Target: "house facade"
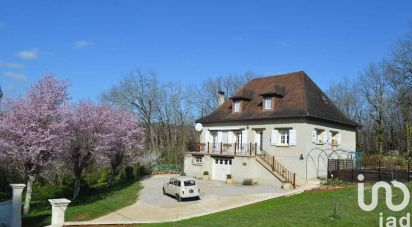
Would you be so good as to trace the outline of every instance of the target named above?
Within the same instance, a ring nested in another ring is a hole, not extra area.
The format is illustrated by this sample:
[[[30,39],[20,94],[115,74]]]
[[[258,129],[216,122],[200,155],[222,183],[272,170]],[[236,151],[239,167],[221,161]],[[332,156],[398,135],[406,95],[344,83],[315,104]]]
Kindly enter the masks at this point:
[[[251,179],[255,182],[263,184],[272,184],[277,186],[294,185],[303,185],[309,180],[327,176],[327,152],[315,154],[314,150],[327,150],[330,154],[335,150],[356,151],[356,131],[359,125],[346,117],[304,72],[296,72],[276,76],[257,78],[251,81],[242,88],[232,97],[226,100],[220,95],[220,105],[215,111],[197,121],[197,129],[201,131],[199,144],[194,145],[184,157],[184,171],[188,176],[201,177],[206,170],[212,180],[225,181],[229,173],[234,182],[240,183],[247,179]]]

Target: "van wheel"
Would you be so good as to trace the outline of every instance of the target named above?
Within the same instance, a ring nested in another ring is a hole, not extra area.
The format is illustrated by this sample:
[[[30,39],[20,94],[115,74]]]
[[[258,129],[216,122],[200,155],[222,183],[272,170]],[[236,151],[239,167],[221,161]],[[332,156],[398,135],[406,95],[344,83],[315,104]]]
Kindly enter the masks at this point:
[[[180,202],[182,201],[181,197],[177,194],[176,195],[176,199],[179,203]]]
[[[163,190],[163,195],[166,195],[165,189],[163,187],[162,192]]]

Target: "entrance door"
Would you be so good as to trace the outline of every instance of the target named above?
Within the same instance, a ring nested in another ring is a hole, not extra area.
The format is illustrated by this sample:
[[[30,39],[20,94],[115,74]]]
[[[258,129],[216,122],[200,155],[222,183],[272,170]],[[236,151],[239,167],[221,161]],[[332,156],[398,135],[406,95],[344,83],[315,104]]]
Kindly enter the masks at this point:
[[[212,177],[213,180],[224,181],[226,181],[227,174],[231,174],[232,160],[233,159],[221,158],[215,158],[214,161]]]

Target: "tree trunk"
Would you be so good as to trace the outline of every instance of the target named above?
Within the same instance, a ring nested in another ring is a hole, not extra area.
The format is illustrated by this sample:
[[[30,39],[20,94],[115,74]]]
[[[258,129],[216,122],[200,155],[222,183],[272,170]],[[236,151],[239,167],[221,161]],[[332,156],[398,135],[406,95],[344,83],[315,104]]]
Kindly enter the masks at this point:
[[[73,197],[72,199],[74,200],[78,198],[80,192],[81,184],[81,175],[79,176],[76,175],[75,177],[75,181],[74,190]]]
[[[106,187],[111,187],[112,185],[113,179],[115,174],[117,170],[117,168],[113,168],[112,166],[111,170],[111,173],[110,174],[107,182]]]
[[[32,194],[33,185],[35,178],[34,176],[29,176],[28,183],[27,182],[27,187],[25,199],[23,210],[23,214],[25,215],[29,214],[30,210],[30,206]]]

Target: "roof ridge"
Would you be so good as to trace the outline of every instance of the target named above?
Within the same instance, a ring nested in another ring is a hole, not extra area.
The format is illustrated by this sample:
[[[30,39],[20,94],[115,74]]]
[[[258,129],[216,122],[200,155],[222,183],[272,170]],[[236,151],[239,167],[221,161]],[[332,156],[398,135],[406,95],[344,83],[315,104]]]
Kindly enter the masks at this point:
[[[252,81],[258,80],[271,78],[276,77],[286,76],[295,75],[302,75],[302,74],[306,75],[306,73],[302,70],[298,71],[292,72],[277,74],[276,75],[264,76],[258,77],[251,80]]]

